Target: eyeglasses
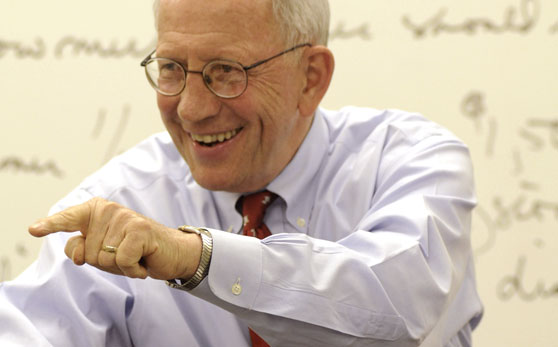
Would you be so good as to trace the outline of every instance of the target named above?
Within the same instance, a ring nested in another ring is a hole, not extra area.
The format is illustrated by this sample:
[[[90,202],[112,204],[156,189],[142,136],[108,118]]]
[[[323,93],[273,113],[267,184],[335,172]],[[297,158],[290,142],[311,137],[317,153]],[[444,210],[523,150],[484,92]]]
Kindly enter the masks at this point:
[[[188,70],[185,66],[171,59],[166,58],[152,57],[156,50],[155,50],[140,63],[145,68],[145,72],[148,80],[152,87],[159,93],[166,96],[175,96],[179,94],[184,90],[186,83],[186,77],[187,73],[194,73],[201,74],[204,82],[208,89],[218,97],[230,99],[235,98],[243,94],[247,87],[248,82],[247,71],[265,63],[282,55],[288,53],[305,46],[312,46],[308,43],[304,43],[295,46],[266,59],[257,62],[248,66],[244,66],[237,62],[223,59],[219,59],[208,62],[201,71]]]

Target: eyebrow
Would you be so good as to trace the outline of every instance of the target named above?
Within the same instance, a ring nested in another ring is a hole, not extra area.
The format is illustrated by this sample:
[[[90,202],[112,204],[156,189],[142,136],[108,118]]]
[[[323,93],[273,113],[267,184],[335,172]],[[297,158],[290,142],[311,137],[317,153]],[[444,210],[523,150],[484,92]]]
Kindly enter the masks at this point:
[[[237,62],[242,64],[241,61],[248,59],[245,50],[225,48],[223,47],[219,47],[211,52],[211,58],[209,54],[203,54],[198,57],[199,61],[206,63],[215,60],[227,60]],[[179,62],[183,64],[187,64],[188,60],[186,55],[179,57],[173,54],[165,54],[170,52],[171,50],[163,51],[164,54],[159,55],[154,55],[157,57],[170,59]],[[155,48],[152,54],[156,54],[157,48]],[[174,50],[173,48],[172,52],[180,52],[180,50]],[[252,63],[250,62],[242,62],[245,63]]]

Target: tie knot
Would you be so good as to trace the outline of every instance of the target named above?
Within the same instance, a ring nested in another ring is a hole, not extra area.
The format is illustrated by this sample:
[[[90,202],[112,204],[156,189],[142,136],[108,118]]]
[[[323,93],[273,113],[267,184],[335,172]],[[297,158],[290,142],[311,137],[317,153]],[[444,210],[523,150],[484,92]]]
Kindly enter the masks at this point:
[[[267,208],[275,199],[277,195],[266,190],[260,192],[254,193],[243,197],[242,204],[242,213],[244,220],[244,224],[243,228],[245,232],[245,234],[249,234],[249,231],[257,229],[262,225],[263,219]]]

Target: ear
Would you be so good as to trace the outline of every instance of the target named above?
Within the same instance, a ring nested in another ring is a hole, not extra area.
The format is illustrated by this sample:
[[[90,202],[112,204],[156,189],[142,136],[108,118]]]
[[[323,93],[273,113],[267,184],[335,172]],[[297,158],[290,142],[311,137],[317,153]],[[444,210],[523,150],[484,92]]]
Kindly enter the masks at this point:
[[[304,82],[302,91],[298,106],[299,111],[301,116],[311,117],[314,113],[329,87],[332,77],[334,69],[334,58],[332,53],[326,46],[310,46],[305,52],[303,56]]]

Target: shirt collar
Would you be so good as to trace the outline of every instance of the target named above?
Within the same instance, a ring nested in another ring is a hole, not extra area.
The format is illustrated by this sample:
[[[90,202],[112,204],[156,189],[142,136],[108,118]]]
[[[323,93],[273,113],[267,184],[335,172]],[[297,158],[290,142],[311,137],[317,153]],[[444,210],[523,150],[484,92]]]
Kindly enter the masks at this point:
[[[306,232],[310,214],[313,208],[317,185],[312,183],[329,149],[329,134],[322,110],[318,109],[315,113],[311,128],[293,158],[277,177],[265,188],[275,193],[286,203],[286,219],[297,231]],[[213,194],[218,211],[222,214],[223,221],[231,221],[241,218],[235,208],[237,200],[243,194],[220,191],[214,191]],[[299,222],[302,217],[304,225]]]
[[[329,150],[329,134],[322,110],[318,109],[315,113],[312,125],[307,135],[293,158],[278,176],[268,185],[267,189],[279,195],[286,202],[286,216],[290,224],[296,229],[305,232],[308,225],[309,217],[313,207],[316,193],[317,185],[312,183],[316,176],[323,161]]]

